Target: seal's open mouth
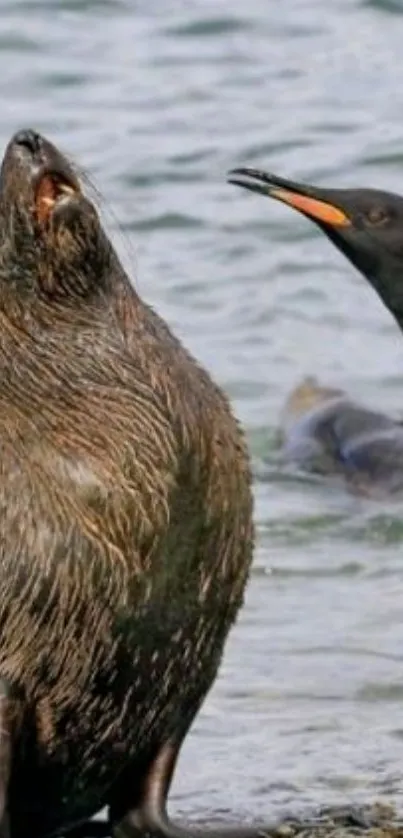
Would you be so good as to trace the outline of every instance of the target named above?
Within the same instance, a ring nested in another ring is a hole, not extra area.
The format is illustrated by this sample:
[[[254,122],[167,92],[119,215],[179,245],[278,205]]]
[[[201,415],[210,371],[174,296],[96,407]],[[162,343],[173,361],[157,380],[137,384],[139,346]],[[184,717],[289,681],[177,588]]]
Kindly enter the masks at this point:
[[[78,197],[81,193],[80,187],[76,181],[71,180],[60,174],[47,172],[40,179],[36,190],[35,199],[36,214],[38,219],[41,224],[45,224],[49,219],[56,206],[67,199],[74,197]]]

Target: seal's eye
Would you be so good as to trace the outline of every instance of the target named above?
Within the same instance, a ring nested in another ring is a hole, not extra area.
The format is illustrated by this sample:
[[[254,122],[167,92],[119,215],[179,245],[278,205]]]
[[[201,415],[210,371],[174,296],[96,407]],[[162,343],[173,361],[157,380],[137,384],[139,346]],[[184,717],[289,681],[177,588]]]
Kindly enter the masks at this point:
[[[70,198],[79,195],[79,188],[75,183],[69,182],[66,178],[56,174],[45,174],[40,180],[36,192],[35,201],[37,218],[41,224],[45,223],[49,218],[57,202],[64,198]]]
[[[367,211],[365,215],[365,219],[366,223],[370,226],[381,226],[385,224],[389,219],[389,214],[387,210],[383,207],[379,206],[373,206]]]

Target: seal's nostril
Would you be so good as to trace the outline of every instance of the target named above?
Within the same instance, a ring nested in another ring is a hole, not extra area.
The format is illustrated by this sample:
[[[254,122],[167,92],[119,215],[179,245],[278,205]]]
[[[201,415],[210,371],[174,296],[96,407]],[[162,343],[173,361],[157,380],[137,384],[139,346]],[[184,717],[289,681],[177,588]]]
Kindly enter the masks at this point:
[[[23,147],[27,150],[33,155],[37,154],[40,150],[41,146],[41,138],[39,134],[34,131],[29,129],[30,130],[22,130],[17,133],[14,138],[14,144]]]

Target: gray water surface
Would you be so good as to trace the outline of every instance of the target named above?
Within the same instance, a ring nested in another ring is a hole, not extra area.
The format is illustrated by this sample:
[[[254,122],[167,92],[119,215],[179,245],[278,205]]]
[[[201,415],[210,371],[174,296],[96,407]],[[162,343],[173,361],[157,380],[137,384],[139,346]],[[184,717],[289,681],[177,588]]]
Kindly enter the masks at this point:
[[[0,0],[1,149],[18,127],[34,126],[59,144],[86,171],[98,189],[109,230],[142,295],[155,306],[229,394],[248,432],[257,475],[255,485],[258,544],[245,608],[230,639],[219,678],[186,741],[173,788],[172,810],[196,818],[270,816],[319,804],[385,798],[401,804],[403,772],[403,519],[401,503],[360,500],[316,481],[280,478],[272,462],[276,424],[285,395],[302,375],[315,372],[325,383],[343,387],[362,402],[403,416],[403,338],[374,293],[314,227],[291,210],[226,184],[226,170],[238,165],[262,166],[284,175],[325,185],[370,185],[403,192],[403,0],[187,0]]]

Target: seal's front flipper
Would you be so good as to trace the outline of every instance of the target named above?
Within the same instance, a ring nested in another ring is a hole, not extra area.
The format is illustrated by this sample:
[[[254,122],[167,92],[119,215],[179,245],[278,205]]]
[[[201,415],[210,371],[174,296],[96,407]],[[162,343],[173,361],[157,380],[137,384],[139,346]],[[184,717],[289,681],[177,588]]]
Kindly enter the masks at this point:
[[[110,806],[109,818],[112,825],[118,828],[113,831],[115,835],[137,836],[147,834],[178,838],[182,836],[188,838],[189,833],[171,823],[166,812],[166,802],[181,744],[170,742],[163,746],[149,765],[144,767],[144,771],[140,772],[137,763],[133,770],[129,767],[122,775],[115,791],[114,799]]]
[[[273,823],[269,826],[244,827],[240,826],[224,828],[194,828],[175,824],[167,814],[167,798],[180,748],[180,744],[169,742],[164,745],[142,778],[141,786],[139,786],[140,778],[137,770],[133,771],[131,793],[132,791],[132,805],[127,806],[125,813],[123,806],[124,799],[128,803],[130,792],[130,772],[127,772],[120,790],[122,796],[118,804],[119,792],[116,801],[117,805],[110,807],[110,819],[114,827],[113,833],[116,838],[144,838],[145,834],[149,838],[263,838],[273,831]]]

